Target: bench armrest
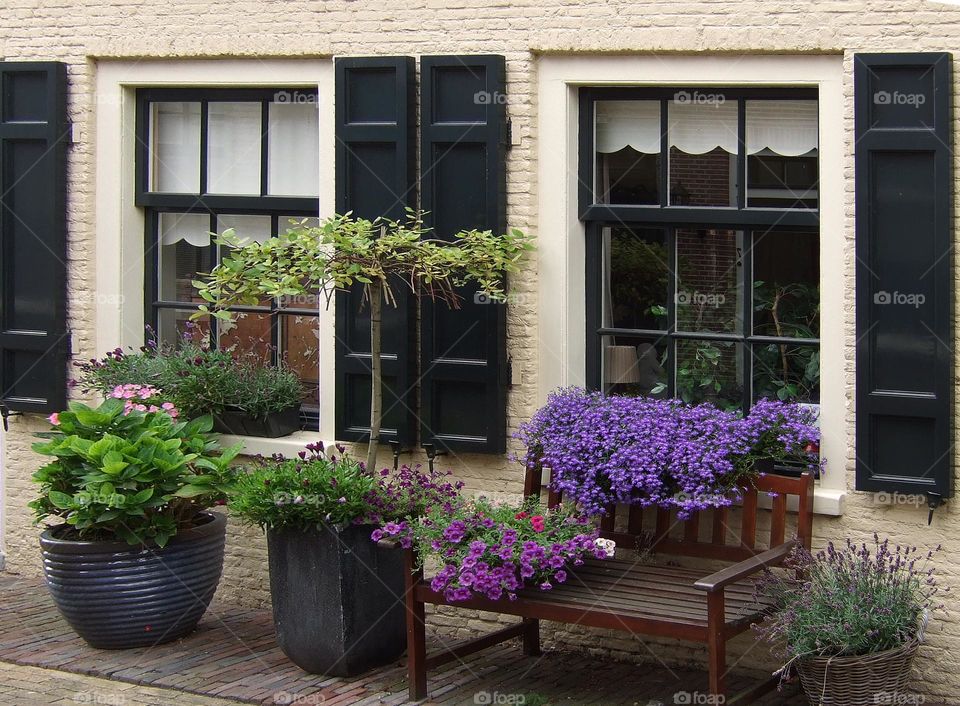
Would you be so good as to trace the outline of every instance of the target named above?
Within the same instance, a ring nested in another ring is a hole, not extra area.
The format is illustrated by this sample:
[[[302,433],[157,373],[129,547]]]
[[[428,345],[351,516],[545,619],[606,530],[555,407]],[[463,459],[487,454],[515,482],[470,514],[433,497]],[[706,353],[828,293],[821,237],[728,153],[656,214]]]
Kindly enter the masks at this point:
[[[783,560],[797,545],[797,540],[791,540],[782,544],[702,578],[694,583],[695,588],[709,592],[720,590],[726,586],[749,576],[764,568],[780,564]]]

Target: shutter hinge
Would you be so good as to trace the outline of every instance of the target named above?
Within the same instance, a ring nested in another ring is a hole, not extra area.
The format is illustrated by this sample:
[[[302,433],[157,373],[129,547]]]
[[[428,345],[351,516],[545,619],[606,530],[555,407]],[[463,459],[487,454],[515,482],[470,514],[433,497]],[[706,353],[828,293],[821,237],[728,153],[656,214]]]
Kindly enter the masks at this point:
[[[506,364],[506,385],[509,387],[513,385],[513,377],[512,356],[508,356]]]
[[[0,417],[2,417],[2,423],[4,431],[9,431],[9,425],[8,421],[10,416],[20,416],[23,414],[21,412],[11,411],[5,404],[0,404]]]
[[[513,145],[513,126],[512,119],[508,118],[503,122],[503,133],[501,139],[502,143],[508,147],[508,148]]]
[[[927,493],[929,510],[928,517],[928,526],[932,524],[933,515],[935,510],[944,502],[941,494],[929,492]]]

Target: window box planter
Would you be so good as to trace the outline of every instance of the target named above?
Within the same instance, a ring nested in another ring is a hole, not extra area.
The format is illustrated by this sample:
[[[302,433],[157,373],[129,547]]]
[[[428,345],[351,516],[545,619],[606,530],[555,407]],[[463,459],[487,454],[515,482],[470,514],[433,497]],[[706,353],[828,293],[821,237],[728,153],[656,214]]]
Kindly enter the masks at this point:
[[[279,412],[271,413],[262,418],[250,416],[239,410],[225,410],[215,415],[214,430],[223,433],[235,435],[274,438],[290,435],[300,429],[299,414],[299,404]]]
[[[379,546],[369,540],[373,526],[352,525],[342,528],[327,526],[307,531],[295,529],[268,529],[267,535],[272,603],[278,644],[290,660],[309,673],[337,676],[354,676],[397,659],[406,648],[403,552]]]
[[[117,649],[150,646],[176,640],[193,631],[206,610],[216,590],[222,572],[226,517],[218,513],[202,513],[200,524],[180,531],[164,547],[131,545],[116,541],[75,541],[58,538],[64,525],[45,530],[40,537],[44,574],[55,605],[74,631],[94,648]]]

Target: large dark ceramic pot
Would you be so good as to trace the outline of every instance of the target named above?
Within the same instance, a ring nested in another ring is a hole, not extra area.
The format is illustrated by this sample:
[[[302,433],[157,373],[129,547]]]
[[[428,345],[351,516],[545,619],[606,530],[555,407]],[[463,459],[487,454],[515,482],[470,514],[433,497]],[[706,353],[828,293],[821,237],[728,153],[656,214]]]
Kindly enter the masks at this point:
[[[51,528],[41,534],[44,574],[55,604],[74,631],[95,648],[116,649],[155,645],[182,637],[195,629],[215,593],[222,571],[225,537],[226,517],[218,513],[203,513],[197,526],[180,531],[164,548],[136,546],[114,541],[73,541],[59,538],[62,527]]]
[[[404,601],[403,552],[378,546],[369,538],[373,527],[363,525],[343,528],[326,527],[306,532],[292,529],[267,530],[272,603],[278,643],[289,659],[307,672],[337,676],[353,676],[398,658],[406,648]]]

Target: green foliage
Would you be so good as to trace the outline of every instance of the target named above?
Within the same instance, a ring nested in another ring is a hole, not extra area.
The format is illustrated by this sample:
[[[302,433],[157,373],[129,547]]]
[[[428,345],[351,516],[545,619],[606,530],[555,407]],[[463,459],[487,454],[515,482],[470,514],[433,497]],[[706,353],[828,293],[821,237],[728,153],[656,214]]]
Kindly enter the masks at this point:
[[[124,401],[110,398],[96,409],[75,402],[55,417],[55,430],[39,435],[46,440],[32,445],[36,452],[54,459],[35,472],[32,479],[41,486],[38,498],[30,503],[38,522],[50,517],[60,518],[71,527],[68,538],[106,540],[120,538],[132,544],[153,542],[162,547],[180,529],[190,526],[201,510],[224,501],[236,477],[230,463],[241,449],[240,445],[221,451],[211,436],[212,420],[208,415],[188,422],[174,420],[165,413],[124,412]]]
[[[191,418],[210,413],[216,414],[226,409],[237,410],[249,416],[260,418],[298,405],[304,389],[297,375],[284,365],[272,366],[264,365],[260,356],[253,353],[237,354],[221,350],[210,349],[187,338],[178,346],[158,343],[153,339],[137,353],[110,352],[102,359],[78,364],[81,387],[108,395],[117,386],[127,384],[149,385],[160,389],[164,399],[173,403],[185,418]]]
[[[533,248],[528,237],[517,229],[500,236],[488,231],[463,231],[450,241],[429,239],[420,217],[411,211],[405,221],[353,219],[349,214],[333,216],[316,227],[299,226],[262,242],[248,242],[230,229],[216,239],[229,253],[205,280],[193,282],[204,302],[195,318],[208,313],[227,320],[232,315],[224,309],[231,306],[257,304],[266,299],[322,293],[328,300],[336,290],[345,290],[358,283],[368,288],[375,282],[381,283],[386,302],[395,303],[393,288],[400,281],[417,293],[443,300],[452,306],[458,305],[457,287],[473,283],[497,301],[506,298],[504,274],[516,271],[523,254]]]
[[[248,468],[241,474],[230,502],[231,510],[245,521],[263,528],[290,528],[304,530],[326,524],[331,525],[350,523],[370,513],[369,497],[377,485],[378,479],[367,473],[359,462],[345,455],[333,460],[314,454],[309,458],[284,459],[280,460],[262,459],[258,465]]]
[[[795,338],[817,338],[819,334],[820,286],[801,283],[782,284],[757,280],[754,284],[754,318],[758,334]],[[781,344],[771,344],[754,348],[758,374],[754,383],[758,396],[801,401],[817,400],[820,378],[820,362],[819,347]]]

